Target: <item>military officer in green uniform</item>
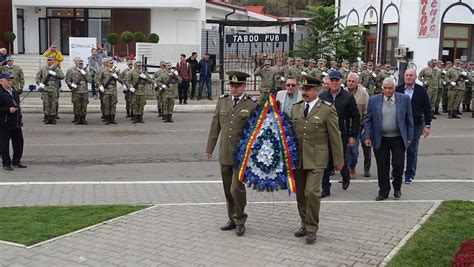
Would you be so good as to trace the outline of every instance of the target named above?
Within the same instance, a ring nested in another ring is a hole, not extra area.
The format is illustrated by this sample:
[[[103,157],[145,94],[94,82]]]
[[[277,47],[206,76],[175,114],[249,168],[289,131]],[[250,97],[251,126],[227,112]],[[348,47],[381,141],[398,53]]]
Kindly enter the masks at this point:
[[[442,103],[442,109],[443,113],[447,113],[449,111],[447,110],[448,104],[448,90],[449,80],[447,76],[447,71],[453,66],[451,61],[446,61],[446,63],[444,66],[444,67],[441,72],[442,72],[442,75],[441,76],[443,80],[443,84]]]
[[[367,69],[363,70],[361,74],[361,83],[367,90],[370,96],[374,95],[375,92],[376,82],[375,78],[377,77],[376,73],[373,70],[373,64],[372,62],[368,62],[367,65]]]
[[[157,103],[158,117],[163,117],[163,100],[162,93],[163,95],[163,90],[159,90],[159,88],[155,88],[156,93]],[[166,64],[166,62],[162,61],[160,61],[160,68],[155,72],[153,76],[153,80],[157,83],[156,81],[158,77],[160,77],[161,74],[165,72]]]
[[[307,75],[315,77],[318,77],[317,70],[316,61],[313,59],[309,59],[309,64],[308,68],[304,71]]]
[[[457,101],[464,90],[464,81],[461,76],[460,63],[462,62],[456,58],[454,66],[448,69],[446,74],[448,93],[447,91],[448,103],[448,108],[447,106],[448,114],[448,119],[456,118],[460,119],[457,112],[460,106],[456,106]]]
[[[277,92],[283,90],[284,87],[283,84],[286,81],[285,76],[285,68],[283,60],[284,59],[278,58],[276,62],[276,65],[272,67],[273,70],[275,74],[274,79],[275,77],[275,88]]]
[[[6,65],[1,67],[0,72],[1,73],[7,73],[14,77],[13,84],[12,83],[13,88],[17,91],[18,94],[22,94],[25,82],[23,71],[20,66],[14,65],[14,60],[11,56],[6,59]]]
[[[56,124],[57,106],[58,102],[57,101],[58,94],[57,94],[59,82],[58,81],[64,78],[64,74],[61,69],[59,65],[54,65],[54,57],[48,57],[46,65],[41,68],[36,75],[36,83],[38,86],[38,91],[42,92],[43,108],[45,115],[45,124]]]
[[[324,59],[319,59],[318,62],[318,66],[316,70],[314,71],[312,76],[317,78],[324,79],[322,78],[328,76],[326,65],[326,63]]]
[[[124,82],[125,81],[125,77],[129,71],[133,70],[133,62],[132,60],[128,60],[127,63],[127,68],[126,68],[120,72],[119,77],[120,81],[123,81],[122,86],[123,84],[123,90],[126,106],[126,118],[130,118],[132,116],[131,111],[132,113],[132,108],[131,93],[128,88]]]
[[[302,59],[299,57],[296,58],[296,63],[292,66],[288,68],[287,76],[285,77],[292,76],[297,77],[297,78],[301,77],[302,73],[303,71],[304,73],[304,66],[302,63]]]
[[[245,185],[238,180],[237,173],[238,164],[235,160],[234,155],[238,144],[241,138],[244,127],[257,106],[258,101],[245,94],[246,84],[246,79],[251,76],[246,73],[237,71],[228,71],[230,86],[230,95],[226,94],[221,96],[217,104],[212,120],[205,154],[205,158],[210,160],[220,134],[219,151],[219,160],[224,190],[226,199],[228,220],[227,224],[221,227],[221,230],[226,231],[236,229],[237,236],[242,236],[245,232],[245,223],[248,215],[244,212],[246,204],[246,194]]]
[[[439,79],[439,75],[435,68],[437,61],[436,59],[431,59],[427,64],[428,66],[422,69],[419,74],[418,76],[423,85],[427,91],[430,100],[432,111],[431,110],[431,115],[432,119],[436,119],[436,117],[434,113],[435,108],[436,100],[438,93]]]
[[[146,104],[146,97],[147,99],[146,90],[146,85],[154,83],[153,79],[142,69],[142,61],[136,61],[135,65],[133,70],[129,71],[125,77],[125,81],[124,82],[129,89],[132,94],[132,110],[133,114],[132,121],[135,123],[144,123],[143,118],[144,108]]]
[[[300,237],[306,236],[306,243],[313,243],[316,239],[316,233],[319,228],[319,217],[321,194],[321,185],[324,169],[327,167],[329,154],[327,149],[331,148],[335,170],[340,171],[344,163],[341,135],[339,129],[337,112],[334,106],[330,102],[323,101],[318,98],[318,92],[321,81],[314,77],[303,75],[302,80],[303,85],[302,94],[303,100],[294,104],[291,113],[291,120],[296,137],[298,146],[297,153],[297,162],[295,174],[297,206],[301,220],[301,226],[299,230],[295,232],[295,236]]]
[[[88,83],[92,83],[92,76],[88,71],[84,69],[84,61],[80,58],[75,58],[75,66],[70,68],[67,72],[65,80],[66,83],[73,93],[72,104],[73,102],[73,110],[74,114],[77,119],[75,123],[77,125],[87,125],[88,123],[86,119],[87,110],[87,106],[89,102],[88,93]]]
[[[291,69],[294,65],[294,58],[292,57],[288,57],[287,62],[287,66],[286,64],[284,74],[285,78],[289,76],[290,76],[290,67]]]
[[[384,66],[377,75],[375,79],[376,79],[376,86],[374,92],[374,94],[378,94],[382,92],[382,84],[385,79],[390,77],[391,73],[390,74],[391,69],[391,65],[389,64],[385,64]]]
[[[472,89],[474,81],[474,62],[468,62],[467,67],[465,71],[467,72],[467,77],[468,77],[465,82],[466,84],[466,89],[463,100],[463,111],[470,112],[472,111],[471,108],[472,93]]]
[[[103,108],[105,119],[105,124],[118,124],[115,120],[116,109],[117,99],[117,82],[124,83],[120,79],[118,71],[113,67],[113,61],[108,58],[104,58],[103,61],[104,66],[96,75],[96,79],[97,87],[102,94]]]
[[[271,60],[266,59],[264,62],[264,66],[256,70],[253,74],[254,76],[258,76],[261,78],[261,82],[259,90],[260,92],[260,98],[261,100],[265,100],[270,93],[276,94],[275,83],[275,78],[276,74],[272,68],[271,64]]]
[[[347,79],[348,74],[351,72],[350,67],[349,61],[347,60],[343,60],[342,62],[342,66],[340,71],[343,77],[343,82],[344,84]]]
[[[182,82],[182,78],[178,75],[178,71],[173,69],[171,63],[166,63],[164,70],[155,80],[158,85],[158,90],[161,91],[162,96],[163,107],[162,105],[163,111],[163,121],[167,123],[173,123],[172,117],[175,101],[178,84]]]

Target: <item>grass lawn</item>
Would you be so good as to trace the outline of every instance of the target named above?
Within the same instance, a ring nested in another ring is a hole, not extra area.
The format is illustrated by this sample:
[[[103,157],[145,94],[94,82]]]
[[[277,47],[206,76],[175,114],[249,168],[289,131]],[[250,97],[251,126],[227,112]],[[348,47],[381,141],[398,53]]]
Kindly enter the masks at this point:
[[[388,266],[392,267],[397,266],[450,266],[454,256],[463,242],[469,240],[474,239],[474,202],[468,201],[447,201],[442,203],[434,213],[425,223],[408,241],[405,245],[390,262]]]
[[[137,206],[131,205],[93,205],[89,206],[54,206],[22,207],[4,207],[0,208],[0,240],[8,241],[21,244],[28,245],[27,246],[81,229],[86,227],[148,207],[144,205]]]

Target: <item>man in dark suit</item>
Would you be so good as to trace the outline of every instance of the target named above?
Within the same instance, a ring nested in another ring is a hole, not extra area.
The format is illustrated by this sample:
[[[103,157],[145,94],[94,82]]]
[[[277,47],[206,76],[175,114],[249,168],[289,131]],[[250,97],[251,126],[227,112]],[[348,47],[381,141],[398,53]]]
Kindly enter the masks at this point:
[[[349,186],[350,182],[349,165],[349,159],[346,154],[346,149],[354,146],[360,130],[360,115],[357,109],[357,105],[353,95],[341,87],[343,77],[340,71],[334,70],[329,74],[330,84],[330,89],[320,94],[319,97],[323,100],[333,104],[336,109],[338,117],[338,124],[340,129],[343,146],[344,165],[340,173],[342,177],[342,187],[345,191]],[[322,183],[322,190],[321,197],[323,198],[329,196],[331,187],[330,178],[330,174],[333,164],[330,157],[327,168],[324,173]],[[329,149],[329,155],[333,152]]]
[[[404,184],[411,184],[416,174],[417,160],[419,140],[421,135],[423,135],[425,139],[429,135],[431,126],[431,106],[429,97],[424,87],[415,83],[417,78],[415,69],[407,69],[404,75],[404,83],[396,88],[396,92],[410,96],[413,116],[414,130],[414,136],[413,143],[407,148],[406,155],[407,159],[405,173]]]
[[[2,157],[2,161],[3,169],[9,171],[13,170],[12,165],[18,168],[25,168],[27,167],[20,162],[23,152],[23,144],[24,144],[22,132],[22,125],[23,127],[19,95],[12,85],[13,83],[14,77],[7,73],[0,74],[1,85],[0,86],[0,149]],[[10,138],[12,140],[13,154],[13,160],[10,158],[9,151]]]
[[[390,191],[390,162],[392,162],[392,167],[394,195],[395,199],[401,198],[401,188],[404,165],[404,158],[405,150],[413,141],[413,118],[409,96],[395,92],[395,81],[391,78],[387,78],[382,82],[383,93],[372,96],[369,100],[367,113],[364,128],[364,142],[367,147],[373,146],[374,152],[376,159],[378,176],[379,192],[375,200],[378,201],[388,198]]]

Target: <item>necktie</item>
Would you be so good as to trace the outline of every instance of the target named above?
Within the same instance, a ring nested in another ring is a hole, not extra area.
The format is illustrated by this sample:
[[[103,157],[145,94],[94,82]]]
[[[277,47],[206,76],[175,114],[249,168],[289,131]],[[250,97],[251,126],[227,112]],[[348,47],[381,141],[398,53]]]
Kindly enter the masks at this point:
[[[306,118],[308,114],[310,106],[311,105],[307,104],[306,105],[304,112],[304,117]]]
[[[392,104],[392,100],[391,97],[388,97],[387,99],[387,103],[390,104]]]
[[[233,101],[233,108],[234,106],[234,109],[237,104],[239,100],[239,98],[235,98],[233,99],[234,103]]]

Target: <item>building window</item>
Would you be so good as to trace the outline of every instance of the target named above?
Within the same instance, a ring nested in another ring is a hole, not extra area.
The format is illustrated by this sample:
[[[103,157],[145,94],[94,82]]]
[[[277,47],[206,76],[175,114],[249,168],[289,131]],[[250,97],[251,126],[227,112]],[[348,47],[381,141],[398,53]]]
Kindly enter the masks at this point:
[[[464,61],[467,61],[469,57],[469,53],[471,50],[471,42],[470,44],[472,27],[471,25],[455,25],[451,24],[449,25],[445,24],[443,32],[443,46],[442,57],[443,61],[453,61],[453,63],[455,59],[460,59]]]
[[[383,46],[381,62],[383,64],[387,64],[387,63],[393,66],[397,66],[397,60],[394,56],[394,51],[395,49],[398,45],[398,24],[384,24],[383,35]]]
[[[364,42],[365,48],[364,55],[363,57],[365,62],[374,61],[375,61],[376,56],[376,52],[377,32],[377,25],[369,25],[364,27],[368,30],[364,33],[365,35]],[[372,9],[371,12],[373,12]]]

